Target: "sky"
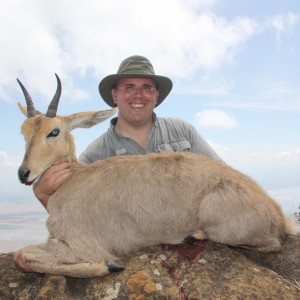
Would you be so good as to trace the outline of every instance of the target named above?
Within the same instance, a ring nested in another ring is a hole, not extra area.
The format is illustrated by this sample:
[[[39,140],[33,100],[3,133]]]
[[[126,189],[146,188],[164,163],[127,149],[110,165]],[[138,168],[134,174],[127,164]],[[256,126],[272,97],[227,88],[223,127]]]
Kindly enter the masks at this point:
[[[15,78],[20,79],[31,95],[37,109],[44,113],[56,89],[55,72],[61,77],[63,90],[58,113],[64,115],[85,111],[108,109],[98,92],[98,84],[103,77],[116,72],[121,61],[130,55],[143,55],[150,59],[157,74],[171,77],[174,86],[170,96],[155,110],[158,116],[178,117],[192,124],[217,152],[227,164],[249,175],[263,186],[275,199],[297,210],[300,202],[300,2],[296,0],[178,0],[88,0],[84,1],[70,0],[2,0],[0,14],[0,121],[0,214],[8,214],[43,211],[42,207],[34,197],[31,187],[22,186],[17,179],[17,171],[24,153],[24,140],[19,130],[24,118],[17,106],[18,101],[24,103],[24,98]],[[74,131],[78,155],[96,138],[110,126],[108,121],[89,129],[79,129]]]

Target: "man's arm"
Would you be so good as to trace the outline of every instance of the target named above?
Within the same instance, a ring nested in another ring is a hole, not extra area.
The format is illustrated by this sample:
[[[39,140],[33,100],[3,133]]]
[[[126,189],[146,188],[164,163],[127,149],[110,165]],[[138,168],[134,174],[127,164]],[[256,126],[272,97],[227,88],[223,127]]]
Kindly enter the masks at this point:
[[[65,158],[61,158],[55,162],[52,166],[43,173],[36,184],[34,184],[33,189],[35,195],[47,210],[47,206],[49,198],[59,187],[66,179],[70,175],[71,171],[70,168],[69,163],[65,162]]]
[[[200,134],[194,127],[191,127],[191,152],[204,154],[206,156],[214,158],[214,159],[222,161],[222,160],[218,154],[215,151],[209,144]]]

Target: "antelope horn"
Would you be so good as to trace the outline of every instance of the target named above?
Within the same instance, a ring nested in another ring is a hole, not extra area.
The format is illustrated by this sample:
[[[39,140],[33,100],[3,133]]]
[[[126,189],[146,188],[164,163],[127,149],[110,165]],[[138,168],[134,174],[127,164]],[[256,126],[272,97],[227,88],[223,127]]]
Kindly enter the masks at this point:
[[[36,111],[33,104],[31,97],[24,86],[23,85],[18,78],[17,81],[19,84],[22,90],[25,97],[25,98],[27,105],[27,117],[30,118],[35,116],[36,115]]]
[[[52,118],[56,116],[56,114],[58,106],[59,101],[61,94],[62,87],[61,86],[61,82],[57,74],[55,72],[55,74],[57,81],[57,89],[55,94],[48,108],[46,115],[46,117]]]

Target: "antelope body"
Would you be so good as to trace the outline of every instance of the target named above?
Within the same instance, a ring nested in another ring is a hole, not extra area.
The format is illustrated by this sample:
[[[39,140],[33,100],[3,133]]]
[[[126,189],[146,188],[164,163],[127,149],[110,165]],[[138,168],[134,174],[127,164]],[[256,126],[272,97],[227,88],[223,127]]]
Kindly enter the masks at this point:
[[[25,247],[17,252],[15,258],[16,263],[23,271],[57,274],[75,277],[88,277],[101,276],[111,272],[123,270],[123,266],[116,262],[122,255],[146,246],[163,243],[179,243],[189,236],[202,239],[207,238],[217,242],[235,246],[245,246],[265,252],[280,250],[282,239],[288,234],[293,233],[279,206],[250,178],[222,163],[198,154],[186,153],[164,153],[139,156],[129,156],[113,157],[91,164],[83,164],[77,161],[74,152],[73,140],[69,132],[76,127],[90,127],[112,116],[117,109],[64,116],[55,116],[61,89],[60,81],[57,76],[58,88],[45,116],[34,109],[30,96],[20,82],[27,104],[27,109],[20,105],[21,109],[29,118],[22,124],[22,131],[26,140],[26,151],[23,162],[19,169],[19,177],[22,183],[31,184],[56,160],[65,156],[71,164],[72,173],[59,189],[50,197],[47,208],[49,215],[47,223],[49,234],[48,241],[44,244]]]

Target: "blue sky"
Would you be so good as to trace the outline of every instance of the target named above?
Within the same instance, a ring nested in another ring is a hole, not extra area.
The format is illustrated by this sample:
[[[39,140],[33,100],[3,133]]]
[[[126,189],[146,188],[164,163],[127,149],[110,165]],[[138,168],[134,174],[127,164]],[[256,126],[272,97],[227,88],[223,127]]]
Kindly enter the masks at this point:
[[[169,97],[155,111],[160,116],[179,117],[193,124],[228,164],[246,173],[255,179],[273,196],[283,204],[293,200],[293,210],[300,204],[300,3],[296,0],[197,0],[127,0],[117,1],[87,0],[83,2],[75,0],[2,0],[0,15],[0,104],[1,108],[0,147],[0,213],[42,211],[42,206],[35,200],[30,187],[21,186],[17,178],[17,169],[22,159],[24,148],[23,138],[20,134],[20,126],[24,118],[18,109],[16,103],[25,101],[15,78],[20,79],[29,91],[38,110],[45,111],[56,89],[55,72],[62,79],[63,91],[58,114],[70,114],[76,112],[108,108],[98,95],[98,83],[104,76],[115,73],[122,59],[135,54],[144,55],[151,60],[157,74],[168,76],[173,80],[174,87]],[[107,129],[108,122],[90,129],[79,129],[74,131],[78,155],[93,140]]]

